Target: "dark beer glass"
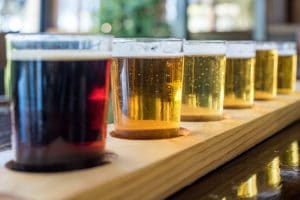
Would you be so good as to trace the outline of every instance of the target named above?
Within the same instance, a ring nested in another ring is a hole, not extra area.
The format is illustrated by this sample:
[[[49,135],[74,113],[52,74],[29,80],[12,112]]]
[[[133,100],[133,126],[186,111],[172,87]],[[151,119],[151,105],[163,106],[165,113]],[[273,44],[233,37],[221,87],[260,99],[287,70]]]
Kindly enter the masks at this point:
[[[115,135],[122,138],[139,139],[148,139],[173,137],[178,135],[180,118],[181,100],[183,72],[183,59],[182,45],[183,41],[180,39],[156,39],[147,38],[143,39],[121,39],[114,41],[113,46],[112,79],[112,94],[114,113],[114,117]]]
[[[36,35],[10,34],[6,36],[7,48],[6,93],[11,101],[12,121],[12,142],[15,155],[14,161],[17,169],[34,171],[61,170],[79,168],[101,162],[104,151],[106,132],[109,79],[112,37],[97,35],[92,36],[76,35]]]

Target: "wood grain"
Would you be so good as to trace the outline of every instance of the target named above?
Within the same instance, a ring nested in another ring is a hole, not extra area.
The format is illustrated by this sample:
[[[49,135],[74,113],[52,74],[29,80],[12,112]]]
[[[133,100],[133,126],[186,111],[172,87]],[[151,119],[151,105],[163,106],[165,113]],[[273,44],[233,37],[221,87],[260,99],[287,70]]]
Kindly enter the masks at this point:
[[[0,153],[0,195],[23,199],[159,199],[166,197],[230,160],[300,118],[300,94],[296,93],[289,96],[282,95],[271,101],[257,101],[252,109],[230,110],[225,110],[226,117],[223,121],[203,122],[182,122],[181,126],[190,130],[190,135],[170,139],[152,140],[127,140],[108,137],[107,142],[107,149],[117,155],[110,164],[83,170],[57,173],[28,173],[11,171],[4,166],[6,162],[12,159],[12,151],[5,151]],[[113,128],[110,124],[109,131]]]

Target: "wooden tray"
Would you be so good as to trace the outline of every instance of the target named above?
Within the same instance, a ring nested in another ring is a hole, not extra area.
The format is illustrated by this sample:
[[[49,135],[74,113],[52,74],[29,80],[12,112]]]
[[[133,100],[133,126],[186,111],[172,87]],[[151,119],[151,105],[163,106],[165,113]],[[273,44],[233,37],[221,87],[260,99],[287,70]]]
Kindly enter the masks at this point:
[[[9,199],[105,199],[160,199],[166,197],[230,160],[300,118],[300,92],[289,96],[279,96],[273,101],[256,101],[253,109],[231,110],[225,110],[227,119],[215,122],[185,122],[180,125],[191,130],[191,135],[176,138],[159,140],[129,140],[112,138],[108,135],[107,149],[117,154],[110,164],[83,170],[57,173],[32,173],[16,172],[5,168],[4,164],[12,158],[12,151],[7,151],[0,153],[0,199],[5,197]],[[109,129],[113,129],[110,124]]]

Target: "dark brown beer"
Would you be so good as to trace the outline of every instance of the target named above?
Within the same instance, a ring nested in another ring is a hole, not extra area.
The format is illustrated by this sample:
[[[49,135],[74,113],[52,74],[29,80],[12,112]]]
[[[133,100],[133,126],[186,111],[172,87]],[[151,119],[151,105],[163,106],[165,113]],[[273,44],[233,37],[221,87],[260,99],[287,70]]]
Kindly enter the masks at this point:
[[[108,100],[109,76],[110,67],[109,62],[110,58],[99,55],[95,55],[85,56],[84,53],[74,52],[68,57],[68,51],[58,54],[53,50],[40,51],[40,59],[36,59],[38,52],[34,53],[26,50],[19,55],[13,53],[9,59],[6,76],[10,81],[11,94],[13,106],[12,114],[14,126],[13,135],[15,150],[17,164],[27,169],[56,169],[72,168],[78,166],[85,166],[87,163],[97,161],[103,156],[106,136],[107,104]]]

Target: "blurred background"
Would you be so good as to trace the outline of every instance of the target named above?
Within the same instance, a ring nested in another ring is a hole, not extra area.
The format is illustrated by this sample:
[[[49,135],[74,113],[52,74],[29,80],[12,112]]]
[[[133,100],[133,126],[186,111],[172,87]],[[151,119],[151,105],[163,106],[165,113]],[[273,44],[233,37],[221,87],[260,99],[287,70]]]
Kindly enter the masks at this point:
[[[300,0],[0,0],[0,30],[1,34],[0,41],[0,67],[2,71],[5,65],[4,34],[11,32],[18,32],[31,33],[40,32],[63,33],[105,33],[112,34],[118,37],[182,37],[188,39],[214,39],[237,40],[287,40],[298,41],[300,36]],[[4,87],[0,84],[0,93]],[[1,71],[0,79],[4,78]]]
[[[297,39],[300,26],[300,13],[296,11],[300,10],[300,4],[299,0],[50,0],[0,0],[0,31],[4,33],[11,32],[31,32],[96,33],[109,33],[119,37],[184,37],[188,39],[255,39],[259,40],[268,39],[288,39],[293,40]]]

